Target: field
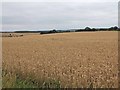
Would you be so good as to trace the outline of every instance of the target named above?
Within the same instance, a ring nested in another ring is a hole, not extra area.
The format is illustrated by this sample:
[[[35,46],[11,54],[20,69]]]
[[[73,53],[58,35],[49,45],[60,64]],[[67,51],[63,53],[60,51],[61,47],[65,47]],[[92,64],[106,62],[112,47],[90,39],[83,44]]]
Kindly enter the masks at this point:
[[[1,34],[0,32],[0,37],[20,37],[26,35],[34,35],[34,33],[3,33]],[[35,33],[38,34],[40,33]]]
[[[3,71],[3,86],[4,88],[13,87],[34,87],[51,88],[51,87],[55,88],[66,87],[73,88],[77,87],[82,88],[117,88],[118,86],[118,32],[111,31],[109,32],[78,32],[55,34],[44,35],[34,34],[28,35],[24,35],[21,37],[3,37],[2,40],[2,46],[3,44],[2,51],[2,55],[3,61],[2,59]]]

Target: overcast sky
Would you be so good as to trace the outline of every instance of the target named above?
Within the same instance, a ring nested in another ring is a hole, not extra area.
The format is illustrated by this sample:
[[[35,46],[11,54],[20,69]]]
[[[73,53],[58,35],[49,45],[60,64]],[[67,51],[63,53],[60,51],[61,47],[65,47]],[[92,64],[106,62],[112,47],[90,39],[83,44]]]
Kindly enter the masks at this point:
[[[16,30],[39,30],[58,29],[66,29],[81,28],[85,28],[86,26],[93,27],[109,27],[113,26],[118,25],[118,4],[117,0],[116,0],[113,2],[109,0],[108,1],[110,2],[105,1],[107,2],[3,2],[2,5],[2,19],[3,31]],[[95,0],[97,1],[99,0]]]

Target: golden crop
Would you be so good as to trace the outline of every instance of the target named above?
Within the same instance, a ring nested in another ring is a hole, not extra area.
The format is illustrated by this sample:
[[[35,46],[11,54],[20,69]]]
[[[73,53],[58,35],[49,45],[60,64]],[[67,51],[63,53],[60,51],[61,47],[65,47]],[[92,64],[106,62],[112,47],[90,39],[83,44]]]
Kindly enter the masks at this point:
[[[118,86],[118,32],[114,32],[110,31],[112,32],[91,32],[69,33],[53,34],[49,35],[26,35],[22,37],[3,37],[2,40],[3,49],[2,53],[3,59],[3,70],[5,70],[8,72],[16,74],[21,76],[21,78],[26,79],[29,77],[33,80],[34,80],[38,83],[41,83],[45,81],[50,79],[59,81],[61,87],[86,87],[109,88],[107,87],[113,88],[117,88]]]

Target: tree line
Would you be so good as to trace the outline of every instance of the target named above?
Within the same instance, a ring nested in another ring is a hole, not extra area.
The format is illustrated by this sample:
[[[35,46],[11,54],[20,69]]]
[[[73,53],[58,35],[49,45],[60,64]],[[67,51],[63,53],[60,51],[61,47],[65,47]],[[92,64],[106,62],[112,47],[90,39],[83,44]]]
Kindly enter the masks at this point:
[[[79,29],[65,30],[55,30],[55,29],[47,31],[15,31],[15,33],[34,33],[47,34],[60,33],[74,32],[79,32],[92,31],[120,31],[120,28],[119,28],[116,26],[108,28],[93,28],[87,27],[84,29]]]

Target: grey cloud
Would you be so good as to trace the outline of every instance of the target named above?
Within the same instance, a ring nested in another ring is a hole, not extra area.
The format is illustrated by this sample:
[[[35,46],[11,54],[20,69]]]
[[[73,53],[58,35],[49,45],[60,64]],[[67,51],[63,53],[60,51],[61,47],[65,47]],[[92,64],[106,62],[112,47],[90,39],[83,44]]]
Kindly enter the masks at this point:
[[[33,29],[45,29],[54,28],[59,29],[78,28],[82,28],[86,26],[97,27],[108,27],[113,25],[117,25],[117,21],[118,17],[117,13],[118,13],[117,7],[117,3],[115,2],[94,3],[78,3],[58,2],[48,2],[30,3],[24,3],[26,2],[18,3],[12,2],[10,3],[3,3],[3,17],[2,15],[3,23],[3,29],[5,30],[14,29],[12,30]]]

